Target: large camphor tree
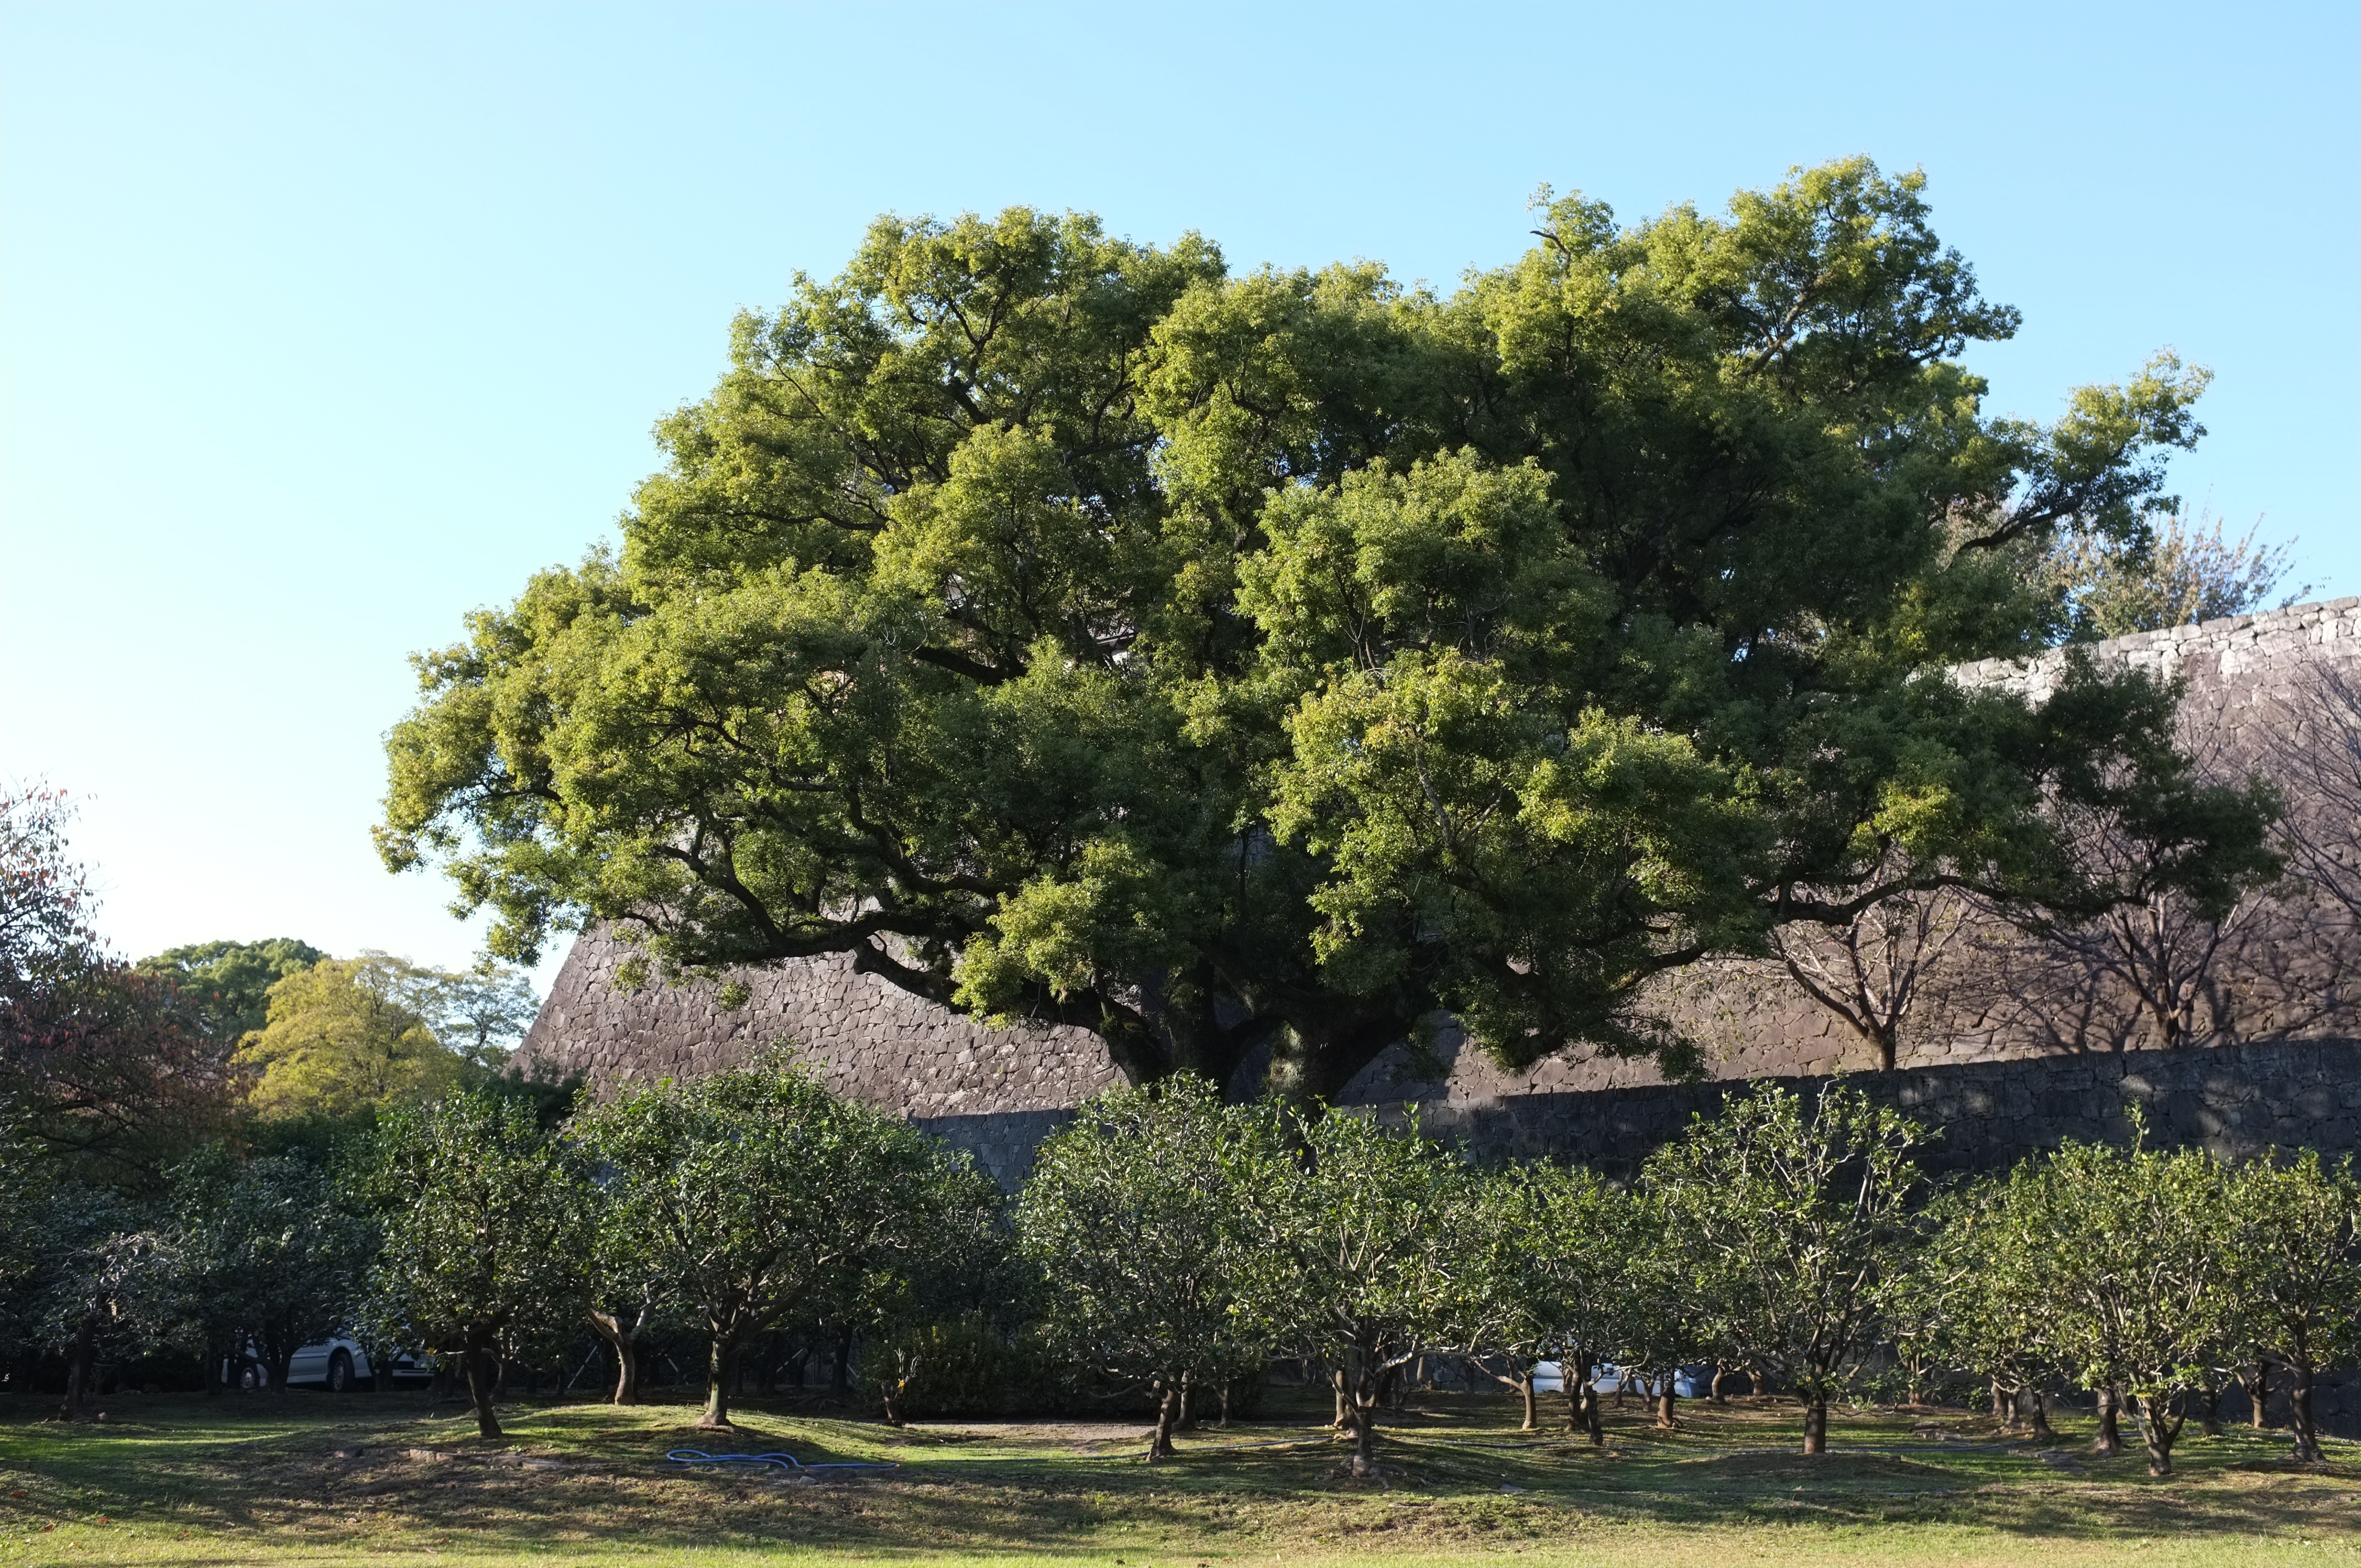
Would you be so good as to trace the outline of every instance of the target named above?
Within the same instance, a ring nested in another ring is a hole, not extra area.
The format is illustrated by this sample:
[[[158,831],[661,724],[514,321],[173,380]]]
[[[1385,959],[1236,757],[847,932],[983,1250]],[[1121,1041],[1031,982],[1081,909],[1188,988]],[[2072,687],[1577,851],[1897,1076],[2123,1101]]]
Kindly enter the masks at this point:
[[[1719,219],[1685,205],[1628,228],[1595,202],[1543,198],[1531,251],[1444,296],[1396,284],[1373,264],[1235,275],[1202,237],[1158,248],[1110,238],[1087,216],[878,222],[845,272],[737,322],[719,385],[657,426],[666,460],[621,518],[622,547],[536,576],[511,606],[475,615],[465,641],[420,657],[421,703],[391,733],[382,853],[393,868],[439,861],[517,959],[570,925],[607,922],[666,974],[833,953],[947,1006],[1091,1028],[1134,1082],[1189,1070],[1222,1083],[1262,1044],[1280,1089],[1321,1096],[1444,1008],[1508,1063],[1579,1041],[1681,1063],[1682,1043],[1634,1007],[1648,977],[1710,953],[1757,952],[1780,923],[1842,921],[1905,888],[1964,886],[2005,905],[2093,911],[2155,890],[2095,882],[2059,850],[2057,807],[2098,804],[2165,846],[2140,874],[2217,902],[2263,859],[2261,800],[2198,784],[2169,740],[2170,693],[2083,667],[2041,707],[1941,679],[1945,663],[2044,647],[2063,625],[2030,565],[2061,526],[2133,538],[2161,502],[2162,455],[2194,440],[2202,374],[2163,356],[2121,386],[2084,388],[2048,426],[1992,416],[1960,355],[2017,326],[1930,230],[1921,181],[1851,159],[1736,198]]]

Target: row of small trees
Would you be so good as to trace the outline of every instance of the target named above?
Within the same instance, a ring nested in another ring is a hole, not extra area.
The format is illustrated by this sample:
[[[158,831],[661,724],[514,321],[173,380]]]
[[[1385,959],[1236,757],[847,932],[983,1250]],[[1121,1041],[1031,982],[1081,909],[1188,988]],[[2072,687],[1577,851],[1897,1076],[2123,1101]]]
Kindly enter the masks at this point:
[[[491,1085],[388,1115],[328,1153],[206,1150],[176,1168],[166,1199],[147,1205],[9,1161],[0,1259],[15,1334],[67,1357],[70,1407],[83,1408],[97,1359],[136,1344],[253,1364],[280,1386],[295,1347],[348,1329],[382,1365],[395,1346],[427,1353],[464,1376],[481,1431],[494,1436],[500,1367],[598,1334],[612,1354],[618,1401],[634,1398],[641,1348],[653,1333],[702,1342],[706,1425],[726,1426],[740,1359],[766,1335],[827,1323],[865,1335],[864,1376],[895,1420],[966,1345],[1022,1334],[1046,1368],[1154,1398],[1158,1459],[1189,1413],[1257,1385],[1275,1359],[1319,1369],[1363,1474],[1375,1471],[1378,1417],[1422,1358],[1461,1356],[1523,1391],[1531,1427],[1539,1373],[1564,1367],[1569,1424],[1604,1440],[1592,1366],[1611,1363],[1653,1387],[1667,1425],[1677,1369],[1700,1363],[1779,1379],[1804,1406],[1806,1453],[1825,1451],[1828,1409],[1874,1371],[1911,1392],[1966,1375],[2046,1432],[2049,1394],[2094,1389],[2104,1450],[2130,1414],[2159,1475],[2190,1411],[2210,1420],[2230,1378],[2260,1404],[2283,1371],[2300,1457],[2319,1457],[2312,1391],[2321,1373],[2361,1354],[2361,1181],[2310,1155],[2231,1166],[2199,1151],[2072,1145],[2005,1174],[1944,1187],[1922,1177],[1923,1128],[1839,1083],[1809,1097],[1761,1088],[1655,1153],[1628,1187],[1554,1160],[1481,1170],[1444,1146],[1367,1116],[1270,1102],[1231,1106],[1193,1078],[1100,1097],[1048,1143],[1013,1204],[974,1168],[897,1119],[836,1097],[782,1060],[570,1106]]]
[[[1937,1372],[1971,1375],[2011,1402],[2029,1397],[2046,1430],[2043,1393],[2071,1385],[2098,1392],[2102,1450],[2119,1450],[2119,1411],[2136,1416],[2152,1472],[2165,1475],[2188,1409],[2212,1411],[2222,1378],[2239,1376],[2260,1405],[2274,1366],[2287,1369],[2299,1458],[2320,1457],[2311,1392],[2321,1370],[2361,1354],[2361,1183],[2311,1154],[2233,1167],[2198,1151],[2074,1145],[2003,1175],[1938,1190],[1916,1163],[1925,1129],[1840,1085],[1808,1099],[1772,1087],[1755,1091],[1654,1154],[1629,1189],[1555,1161],[1479,1171],[1437,1144],[1358,1116],[1221,1103],[1206,1090],[1183,1081],[1102,1098],[1049,1144],[1016,1208],[1017,1232],[1049,1296],[1048,1329],[1073,1357],[1159,1393],[1159,1457],[1191,1388],[1215,1388],[1277,1354],[1326,1369],[1361,1472],[1372,1471],[1376,1412],[1419,1357],[1456,1353],[1507,1367],[1533,1425],[1535,1369],[1553,1361],[1565,1369],[1570,1423],[1603,1440],[1593,1367],[1609,1362],[1652,1384],[1669,1424],[1675,1370],[1697,1363],[1779,1376],[1804,1405],[1806,1453],[1825,1451],[1828,1407],[1876,1364],[1897,1367],[1917,1390]]]
[[[493,1395],[504,1365],[564,1350],[588,1327],[607,1342],[618,1368],[617,1398],[635,1396],[641,1352],[652,1333],[690,1332],[706,1342],[707,1423],[725,1425],[738,1360],[759,1335],[816,1320],[877,1330],[911,1320],[972,1314],[1005,1256],[997,1186],[899,1120],[833,1097],[805,1075],[764,1063],[687,1083],[655,1085],[577,1112],[499,1081],[461,1089],[427,1106],[394,1109],[324,1146],[269,1155],[214,1144],[170,1169],[161,1194],[145,1199],[82,1182],[24,1139],[8,1145],[0,1235],[0,1338],[65,1357],[70,1413],[86,1413],[100,1362],[142,1353],[196,1355],[214,1379],[226,1364],[282,1387],[297,1347],[351,1332],[382,1368],[397,1349],[424,1354],[464,1378],[482,1432],[499,1435]]]

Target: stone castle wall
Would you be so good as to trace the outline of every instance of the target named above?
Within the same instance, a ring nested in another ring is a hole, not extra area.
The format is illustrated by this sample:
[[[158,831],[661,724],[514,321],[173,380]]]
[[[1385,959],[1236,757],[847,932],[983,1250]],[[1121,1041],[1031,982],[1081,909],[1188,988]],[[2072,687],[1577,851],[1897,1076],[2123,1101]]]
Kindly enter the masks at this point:
[[[853,970],[841,955],[740,972],[751,1000],[725,1011],[709,984],[614,986],[620,945],[595,930],[579,938],[521,1051],[521,1059],[605,1085],[713,1071],[771,1045],[793,1046],[837,1091],[894,1109],[967,1147],[1005,1180],[1020,1177],[1034,1146],[1062,1112],[1120,1080],[1096,1037],[1074,1028],[988,1029]],[[1512,1074],[1446,1029],[1429,1064],[1399,1048],[1379,1058],[1339,1095],[1345,1104],[1420,1103],[1427,1124],[1496,1151],[1590,1151],[1614,1164],[1669,1115],[1677,1124],[1719,1089],[1666,1085],[1650,1064],[1595,1058],[1577,1047]],[[2121,1062],[2148,1058],[2125,1014],[2041,1011],[2040,993],[2060,978],[1987,935],[1960,948],[1978,966],[1944,994],[1907,1041],[1895,1083],[1927,1072],[1924,1108],[1966,1129],[1982,1103],[2099,1103],[2080,1076],[2123,1074]],[[2092,657],[2186,682],[2182,720],[2193,752],[2233,777],[2254,766],[2296,724],[2308,670],[2361,664],[2361,598],[2349,598],[2095,643]],[[1718,962],[1671,977],[1659,1002],[1707,1047],[1712,1079],[1812,1078],[1875,1067],[1874,1051],[1768,962]],[[2309,931],[2256,927],[2255,963],[2303,959],[2278,975],[2249,976],[2224,991],[2216,1038],[2289,1040],[2286,1071],[2353,1073],[2355,1047],[2321,1043],[2355,1028],[2338,1009],[2298,1004],[2335,994],[2348,954]],[[2189,1072],[2246,1072],[2245,1085],[2202,1091],[2277,1104],[2290,1085],[2266,1045],[2205,1052]],[[1961,680],[2047,696],[2066,658],[2057,652],[2028,662],[1989,661],[1956,671]],[[2106,1112],[2007,1116],[2001,1124],[2104,1133]],[[2007,1138],[1961,1131],[1953,1147],[2002,1150]],[[2307,1142],[2346,1140],[2342,1123],[2322,1123]]]

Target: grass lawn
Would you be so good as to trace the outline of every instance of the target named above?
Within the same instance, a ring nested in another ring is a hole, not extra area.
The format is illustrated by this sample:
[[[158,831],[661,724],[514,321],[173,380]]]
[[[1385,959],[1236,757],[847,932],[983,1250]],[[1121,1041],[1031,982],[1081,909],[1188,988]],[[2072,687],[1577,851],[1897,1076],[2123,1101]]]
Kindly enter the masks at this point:
[[[402,1394],[118,1397],[104,1424],[67,1428],[25,1400],[0,1401],[0,1563],[1121,1563],[1126,1568],[1272,1563],[1296,1568],[1382,1558],[1391,1566],[1510,1557],[1536,1564],[1782,1563],[2285,1564],[2361,1562],[2361,1444],[2334,1443],[2325,1468],[2290,1467],[2281,1434],[2185,1435],[2175,1477],[2150,1480],[2136,1450],[2112,1461],[2087,1456],[2088,1424],[2070,1418],[2048,1453],[2004,1443],[1969,1412],[1855,1413],[1836,1421],[1828,1457],[1796,1456],[1799,1412],[1781,1402],[1686,1405],[1678,1434],[1653,1433],[1637,1402],[1613,1416],[1604,1452],[1555,1433],[1519,1434],[1507,1399],[1432,1397],[1383,1433],[1384,1483],[1351,1483],[1314,1408],[1277,1392],[1264,1420],[1186,1436],[1177,1462],[1143,1464],[1144,1427],[1087,1422],[884,1424],[755,1402],[743,1410],[736,1451],[789,1450],[806,1460],[895,1460],[900,1469],[823,1477],[666,1462],[668,1448],[724,1446],[689,1430],[691,1404],[522,1403],[506,1408],[509,1442],[485,1445],[458,1409]]]

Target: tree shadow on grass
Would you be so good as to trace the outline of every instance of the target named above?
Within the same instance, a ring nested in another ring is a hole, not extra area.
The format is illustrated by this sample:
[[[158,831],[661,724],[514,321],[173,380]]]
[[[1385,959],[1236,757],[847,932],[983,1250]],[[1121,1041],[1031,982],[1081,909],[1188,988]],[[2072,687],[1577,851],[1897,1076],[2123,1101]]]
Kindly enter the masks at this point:
[[[2180,1476],[2151,1481],[2137,1455],[2049,1464],[2026,1450],[1942,1450],[1897,1420],[1839,1422],[1833,1453],[1817,1459],[1781,1450],[1793,1436],[1779,1410],[1716,1412],[1671,1437],[1620,1424],[1604,1451],[1557,1433],[1515,1434],[1477,1418],[1389,1430],[1378,1450],[1388,1475],[1375,1486],[1340,1478],[1341,1448],[1318,1428],[1248,1425],[1184,1440],[1178,1460],[1151,1467],[1120,1453],[1083,1457],[1049,1424],[1029,1428],[1016,1453],[957,1430],[903,1431],[840,1417],[751,1410],[734,1434],[697,1433],[691,1406],[523,1405],[508,1413],[509,1442],[481,1445],[463,1415],[357,1398],[319,1402],[263,1429],[159,1399],[132,1431],[0,1423],[0,1530],[108,1518],[274,1547],[413,1549],[447,1539],[481,1552],[780,1545],[857,1551],[1286,1550],[1291,1545],[1433,1550],[1555,1541],[1586,1525],[1967,1526],[2029,1539],[2350,1531],[2355,1468],[2287,1469],[2283,1437],[2242,1435],[2183,1443]],[[810,1464],[896,1458],[893,1472],[784,1473],[773,1467],[674,1464],[663,1456],[674,1448],[752,1453],[784,1450]]]

